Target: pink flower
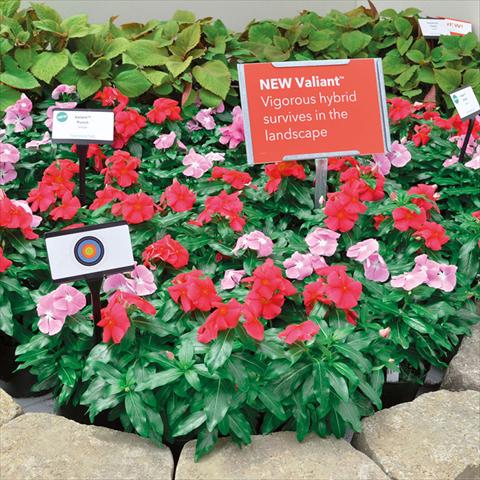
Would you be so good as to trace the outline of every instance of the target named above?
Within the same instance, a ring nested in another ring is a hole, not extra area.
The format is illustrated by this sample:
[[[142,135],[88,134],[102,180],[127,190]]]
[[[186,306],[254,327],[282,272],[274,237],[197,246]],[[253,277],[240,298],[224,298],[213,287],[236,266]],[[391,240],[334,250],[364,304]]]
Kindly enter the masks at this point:
[[[379,248],[378,241],[371,238],[360,242],[350,247],[347,251],[347,257],[351,258],[359,262],[363,262],[369,257],[374,254],[378,252]]]
[[[213,112],[214,111],[210,108],[206,108],[208,109],[203,109],[201,110],[195,115],[194,119],[202,125],[204,129],[208,130],[212,130],[215,128],[216,124],[212,114]]]
[[[219,162],[223,162],[225,154],[224,153],[214,152],[210,152],[205,155],[206,156],[204,157],[213,162],[217,161]]]
[[[393,287],[406,289],[406,291],[410,291],[423,283],[427,280],[427,274],[423,271],[413,271],[392,277],[391,282],[390,282]]]
[[[296,251],[291,257],[285,260],[283,264],[286,270],[286,276],[293,279],[302,280],[312,274],[317,269],[325,267],[326,263],[322,257],[314,255],[310,253],[306,254],[302,254]]]
[[[449,292],[453,291],[456,285],[456,278],[457,266],[443,264],[439,264],[439,268],[437,274],[432,278],[427,281],[427,285],[433,288],[437,288],[446,292]]]
[[[372,253],[369,257],[365,259],[364,266],[364,271],[365,277],[369,280],[377,282],[383,282],[387,280],[389,276],[389,271],[386,263],[381,255],[377,253]]]
[[[470,161],[466,162],[465,165],[468,168],[474,169],[475,170],[480,169],[480,147],[479,145],[476,149],[475,153]]]
[[[11,163],[0,162],[0,185],[4,185],[12,181],[17,177],[17,173],[14,167]]]
[[[337,248],[338,243],[337,240],[340,236],[340,234],[331,230],[323,228],[317,228],[306,236],[305,240],[308,246],[311,253],[315,255],[324,256],[330,256],[334,254]]]
[[[146,266],[142,265],[136,265],[131,274],[132,279],[134,288],[134,292],[136,295],[143,296],[149,295],[153,293],[158,289],[155,283],[153,274]]]
[[[168,134],[163,134],[158,137],[154,142],[154,146],[158,149],[167,149],[171,147],[175,141],[176,137],[176,133],[173,131]]]
[[[25,148],[30,149],[28,148],[37,149],[42,145],[49,144],[51,143],[50,134],[49,132],[45,132],[43,138],[39,140],[32,140],[29,142],[25,143]]]
[[[65,316],[77,314],[81,309],[85,307],[86,303],[86,298],[84,294],[79,291],[75,288],[65,284],[61,284],[53,293],[53,306],[55,310],[59,311],[66,312]]]
[[[41,316],[38,324],[39,329],[41,333],[50,335],[51,336],[57,334],[62,328],[65,322],[65,318],[57,318],[50,314],[46,314]]]
[[[198,122],[197,122],[194,120],[189,120],[186,125],[188,131],[191,132],[196,131],[201,129],[201,127]]]
[[[22,94],[21,97],[15,104],[11,105],[5,109],[5,113],[4,121],[5,125],[15,125],[14,131],[16,133],[24,131],[32,127],[33,123],[33,120],[30,114],[32,107],[32,103],[28,97],[24,94]]]
[[[239,106],[235,106],[232,112],[233,121],[231,125],[224,127],[222,127],[219,129],[222,135],[219,141],[223,144],[228,144],[230,149],[236,148],[239,144],[245,140],[242,110]]]
[[[378,331],[379,335],[384,338],[389,338],[391,331],[391,327],[387,327],[383,329],[381,329]]]
[[[476,139],[472,136],[470,136],[466,149],[466,153],[467,155],[471,155],[476,147],[477,143]],[[464,133],[463,135],[453,136],[449,138],[449,141],[454,142],[456,141],[457,146],[460,150],[463,146],[465,138],[465,137]]]
[[[240,237],[237,241],[233,251],[234,254],[237,254],[239,250],[244,249],[249,249],[257,251],[257,257],[265,257],[271,255],[273,248],[273,243],[271,239],[260,231],[254,231]]]
[[[446,159],[443,163],[443,167],[449,167],[457,163],[458,163],[459,159],[458,156],[454,155],[451,156],[453,157]]]
[[[417,256],[414,261],[415,261],[415,266],[412,272],[417,272],[422,271],[426,273],[427,277],[427,281],[429,281],[437,276],[439,269],[440,264],[434,261],[430,260],[426,254],[422,254]]]
[[[221,280],[220,285],[222,290],[229,290],[235,288],[240,282],[240,281],[245,274],[245,270],[236,270],[230,269],[225,271],[224,278]]]
[[[108,292],[112,290],[119,290],[125,292],[134,293],[135,289],[133,280],[127,278],[124,274],[118,273],[106,277],[102,287],[104,292]]]
[[[0,162],[7,163],[17,163],[20,158],[20,153],[16,147],[10,144],[0,142]]]
[[[191,148],[188,154],[184,158],[182,163],[187,167],[183,172],[184,176],[189,176],[197,179],[203,176],[213,165],[213,161],[205,156],[202,155],[195,152],[194,148]]]
[[[47,119],[44,123],[47,128],[51,130],[53,122],[53,110],[56,109],[72,109],[76,107],[78,103],[74,102],[56,102],[54,106],[52,106],[48,107],[47,112]]]
[[[57,100],[58,100],[61,94],[71,94],[76,92],[76,87],[75,85],[71,85],[61,84],[62,85],[58,85],[52,92],[52,96],[51,94],[52,99]]]
[[[389,174],[391,169],[391,165],[398,167],[402,167],[406,165],[411,159],[411,155],[407,148],[401,143],[397,141],[394,141],[391,146],[391,151],[385,154],[374,154],[373,158],[379,169],[382,174],[385,175]]]

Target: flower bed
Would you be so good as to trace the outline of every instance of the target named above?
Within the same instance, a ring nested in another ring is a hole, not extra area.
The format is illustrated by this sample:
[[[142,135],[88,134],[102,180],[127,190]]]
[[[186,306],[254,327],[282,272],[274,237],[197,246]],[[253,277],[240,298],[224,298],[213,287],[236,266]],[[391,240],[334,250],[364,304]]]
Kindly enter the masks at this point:
[[[229,435],[239,444],[249,443],[251,434],[293,428],[301,441],[308,433],[344,435],[346,429],[360,430],[360,418],[379,408],[386,367],[401,371],[401,379],[421,381],[429,365],[441,366],[460,338],[478,318],[473,300],[480,298],[478,280],[480,221],[479,175],[480,149],[473,140],[464,163],[455,162],[466,126],[455,116],[447,118],[430,103],[413,104],[397,97],[389,101],[394,143],[392,153],[365,158],[340,157],[329,160],[328,197],[318,209],[313,208],[314,165],[309,161],[246,167],[241,107],[215,102],[215,107],[206,107],[203,94],[190,90],[182,107],[176,99],[160,96],[150,103],[133,100],[108,85],[95,94],[90,106],[115,109],[115,144],[88,147],[87,206],[80,208],[75,147],[50,144],[51,107],[75,107],[79,100],[74,85],[61,85],[34,106],[25,94],[6,110],[1,144],[0,251],[0,329],[19,340],[18,361],[38,377],[37,390],[53,389],[57,404],[87,405],[91,420],[102,411],[121,421],[123,428],[161,443],[197,437],[197,457],[211,450],[219,436]],[[104,280],[102,321],[94,326],[83,282],[56,288],[50,278],[42,234],[49,231],[117,220],[129,222],[137,267],[129,274],[116,274]]]

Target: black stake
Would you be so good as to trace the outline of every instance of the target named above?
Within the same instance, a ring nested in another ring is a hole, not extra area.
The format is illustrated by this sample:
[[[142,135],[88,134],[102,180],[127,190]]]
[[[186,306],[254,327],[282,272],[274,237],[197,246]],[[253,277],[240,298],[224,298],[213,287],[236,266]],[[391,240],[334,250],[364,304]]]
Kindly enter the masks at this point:
[[[80,181],[79,190],[79,196],[80,202],[82,206],[86,205],[86,164],[88,148],[88,145],[77,145],[77,153],[79,157],[80,170],[79,173],[79,183]]]
[[[469,139],[472,133],[475,120],[474,118],[470,118],[467,130],[462,147],[459,157],[459,163],[463,163],[463,161],[469,141]]]
[[[87,284],[90,290],[90,301],[92,306],[93,314],[94,326],[95,336],[99,341],[100,337],[100,330],[97,325],[101,318],[101,303],[100,292],[103,281],[103,277],[99,277],[87,280]]]

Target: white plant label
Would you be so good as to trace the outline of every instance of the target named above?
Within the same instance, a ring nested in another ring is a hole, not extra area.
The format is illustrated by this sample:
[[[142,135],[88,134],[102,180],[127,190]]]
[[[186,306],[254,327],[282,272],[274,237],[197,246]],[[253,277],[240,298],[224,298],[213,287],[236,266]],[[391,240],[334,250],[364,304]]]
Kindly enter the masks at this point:
[[[468,117],[470,117],[480,112],[480,105],[478,100],[471,86],[467,86],[451,93],[450,96],[458,113],[462,120]]]
[[[114,110],[63,109],[53,109],[52,137],[53,143],[75,143],[79,144],[100,143],[104,144],[113,142],[114,136]]]

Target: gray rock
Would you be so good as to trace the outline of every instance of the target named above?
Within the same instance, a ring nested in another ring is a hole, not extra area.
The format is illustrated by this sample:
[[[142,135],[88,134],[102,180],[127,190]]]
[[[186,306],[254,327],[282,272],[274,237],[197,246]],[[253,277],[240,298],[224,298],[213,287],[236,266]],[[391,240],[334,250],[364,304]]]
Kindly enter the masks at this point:
[[[23,413],[22,408],[14,400],[11,396],[4,391],[5,390],[0,389],[0,426],[1,426]]]
[[[248,446],[241,448],[226,439],[221,439],[212,452],[194,464],[194,454],[196,441],[190,441],[183,448],[176,471],[175,480],[293,480],[389,480],[379,467],[364,455],[354,449],[344,439],[327,438],[323,439],[313,435],[308,436],[303,443],[298,442],[293,432],[279,432],[264,436],[260,435],[252,437],[252,443]]]
[[[0,430],[0,470],[2,480],[94,480],[139,479],[171,480],[173,471],[173,461],[171,451],[166,448],[159,448],[150,442],[136,435],[117,431],[101,427],[82,425],[62,417],[49,414],[27,413],[5,424]]]
[[[472,329],[472,336],[468,337],[464,337],[458,352],[449,364],[444,380],[442,384],[442,388],[455,391],[460,390],[475,390],[480,391],[480,324],[476,324]]]
[[[362,420],[363,432],[354,436],[353,445],[372,459],[394,480],[477,480],[480,476],[480,393],[475,391],[452,392],[444,390],[421,395],[412,402],[403,404],[378,412],[373,416]]]

